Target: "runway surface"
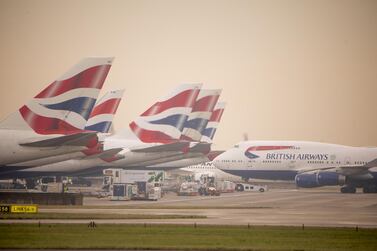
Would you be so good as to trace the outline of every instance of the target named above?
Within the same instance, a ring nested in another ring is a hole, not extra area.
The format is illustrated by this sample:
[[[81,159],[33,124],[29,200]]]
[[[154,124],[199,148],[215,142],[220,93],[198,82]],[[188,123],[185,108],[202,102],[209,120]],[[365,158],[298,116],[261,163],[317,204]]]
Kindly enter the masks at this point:
[[[106,223],[117,224],[121,223],[175,224],[196,224],[223,225],[272,225],[321,226],[350,227],[377,227],[377,194],[342,194],[335,188],[327,189],[272,189],[264,193],[254,192],[244,192],[225,194],[214,197],[185,197],[168,194],[158,202],[147,201],[111,201],[107,198],[99,198],[89,197],[85,198],[84,203],[88,208],[65,207],[61,208],[41,208],[39,212],[78,213],[135,214],[150,214],[159,215],[163,214],[198,215],[208,217],[203,219],[156,219],[140,220],[132,219],[96,220],[97,224]],[[89,220],[40,220],[43,223],[85,223]],[[17,220],[15,221],[33,223],[39,220]],[[1,223],[15,222],[11,220],[2,220]],[[123,206],[127,208],[118,208]]]

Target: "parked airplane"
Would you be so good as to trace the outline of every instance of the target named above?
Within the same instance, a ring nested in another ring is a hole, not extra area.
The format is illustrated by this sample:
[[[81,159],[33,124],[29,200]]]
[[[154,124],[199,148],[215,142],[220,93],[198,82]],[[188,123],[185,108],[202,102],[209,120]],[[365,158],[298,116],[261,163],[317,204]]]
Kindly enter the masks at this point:
[[[341,193],[355,193],[357,187],[362,187],[365,193],[377,191],[377,148],[365,147],[355,147],[331,144],[312,142],[290,141],[245,141],[236,145],[222,154],[215,158],[213,162],[215,166],[224,171],[231,174],[240,176],[245,179],[253,178],[258,179],[287,180],[295,180],[298,187],[304,187],[309,188],[314,187],[342,185]]]
[[[73,152],[79,151],[96,145],[98,140],[96,133],[92,132],[83,131],[90,112],[102,87],[112,63],[113,58],[86,58],[79,63],[33,98],[30,102],[24,105],[17,111],[0,123],[0,133],[1,137],[0,148],[0,165],[5,165]]]
[[[188,147],[188,142],[180,140],[182,128],[192,108],[200,89],[201,84],[187,84],[180,86],[167,96],[152,106],[137,119],[130,124],[130,129],[105,138],[103,142],[103,153],[86,157],[77,158],[35,167],[31,169],[22,170],[16,174],[20,177],[42,175],[59,175],[89,172],[92,167],[96,171],[106,167],[122,167],[128,164],[137,161],[162,157],[173,151],[175,153]]]
[[[201,133],[202,133],[201,143],[194,143],[194,147],[191,147],[190,151],[185,154],[181,154],[165,158],[162,158],[154,161],[141,163],[139,168],[162,170],[171,170],[198,164],[207,162],[211,160],[224,151],[211,151],[210,148],[218,126],[224,111],[226,103],[224,102],[218,102],[214,108],[212,112],[206,127]]]
[[[107,93],[100,99],[96,103],[89,116],[89,118],[85,126],[85,130],[99,132],[98,136],[101,143],[104,138],[108,133],[112,124],[112,121],[116,112],[124,92],[124,90],[117,90],[115,91],[111,91]],[[43,158],[33,160],[9,165],[11,167],[16,167],[7,169],[12,169],[11,171],[28,168],[40,166],[44,166],[48,164],[60,162],[67,160],[91,156],[98,154],[105,154],[102,150],[103,146],[102,144],[98,144],[93,147],[80,151]],[[31,172],[41,169],[42,168],[33,168],[35,169],[27,169]],[[0,174],[5,172],[3,170]],[[42,169],[46,168],[44,167]]]

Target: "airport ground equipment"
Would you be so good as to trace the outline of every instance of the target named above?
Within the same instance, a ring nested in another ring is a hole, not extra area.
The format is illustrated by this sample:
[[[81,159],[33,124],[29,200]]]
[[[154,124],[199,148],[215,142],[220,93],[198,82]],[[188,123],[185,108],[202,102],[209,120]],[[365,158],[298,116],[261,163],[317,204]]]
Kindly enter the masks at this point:
[[[164,171],[131,170],[117,169],[106,169],[103,171],[104,175],[104,186],[109,192],[112,196],[111,197],[112,200],[159,200],[162,196],[161,187],[161,183],[163,182],[165,175]]]
[[[179,196],[195,196],[199,195],[199,193],[200,185],[196,182],[183,182],[180,186],[178,193]]]
[[[131,200],[133,195],[137,193],[137,188],[135,184],[128,184],[122,183],[124,184],[113,184],[113,188],[112,193],[111,200]]]
[[[264,192],[268,190],[268,187],[264,185],[256,185],[245,183],[237,183],[235,189],[236,191],[241,192]]]

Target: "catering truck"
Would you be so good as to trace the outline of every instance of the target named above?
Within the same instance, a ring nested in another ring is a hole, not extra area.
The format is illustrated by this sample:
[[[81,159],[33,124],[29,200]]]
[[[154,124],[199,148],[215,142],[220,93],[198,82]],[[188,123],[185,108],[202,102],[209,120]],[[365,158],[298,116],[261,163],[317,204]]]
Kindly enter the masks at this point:
[[[104,177],[103,183],[105,188],[109,192],[112,200],[157,200],[161,198],[161,185],[164,180],[165,175],[164,171],[159,171],[135,170],[113,169],[106,169],[103,171]]]

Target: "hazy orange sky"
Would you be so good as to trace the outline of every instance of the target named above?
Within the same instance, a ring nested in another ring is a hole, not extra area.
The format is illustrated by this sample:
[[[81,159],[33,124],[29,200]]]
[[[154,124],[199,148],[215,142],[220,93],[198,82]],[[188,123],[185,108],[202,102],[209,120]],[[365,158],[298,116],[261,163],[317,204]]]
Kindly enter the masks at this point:
[[[18,108],[82,58],[89,56],[114,56],[115,60],[102,93],[111,89],[126,89],[125,95],[115,120],[115,129],[121,129],[156,100],[177,85],[183,83],[200,82],[209,88],[224,88],[221,99],[228,103],[215,139],[215,149],[226,149],[241,140],[244,133],[248,133],[249,139],[268,140],[307,140],[354,145],[377,145],[377,1],[343,0],[284,1],[208,0],[162,0],[158,1],[94,0],[61,1],[53,0],[0,0],[0,30],[1,34],[0,61],[0,118],[4,117]]]

